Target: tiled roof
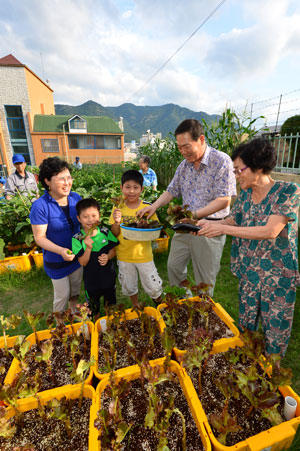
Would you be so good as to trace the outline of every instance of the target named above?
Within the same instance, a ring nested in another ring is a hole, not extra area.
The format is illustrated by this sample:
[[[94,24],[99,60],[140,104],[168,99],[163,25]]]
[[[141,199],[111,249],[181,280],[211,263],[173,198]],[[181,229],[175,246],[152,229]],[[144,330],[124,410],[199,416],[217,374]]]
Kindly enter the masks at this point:
[[[34,115],[34,121],[33,132],[38,132],[43,133],[50,132],[63,133],[63,124],[65,127],[65,132],[69,132],[68,125],[68,120],[74,116],[74,114],[69,116],[65,115]],[[79,115],[87,121],[87,133],[109,133],[124,134],[114,120],[108,117],[102,116],[85,116]]]
[[[0,58],[0,65],[5,66],[19,66],[23,67],[24,65],[11,54],[8,55],[2,58]]]

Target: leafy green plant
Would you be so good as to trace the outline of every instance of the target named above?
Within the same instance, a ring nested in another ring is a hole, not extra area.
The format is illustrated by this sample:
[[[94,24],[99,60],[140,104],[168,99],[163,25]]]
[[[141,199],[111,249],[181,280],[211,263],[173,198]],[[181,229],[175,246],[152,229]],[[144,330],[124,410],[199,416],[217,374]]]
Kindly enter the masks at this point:
[[[167,447],[168,441],[168,436],[167,436],[170,425],[170,419],[173,414],[177,414],[180,416],[182,423],[182,450],[186,450],[186,432],[185,419],[182,413],[179,409],[174,407],[174,397],[169,396],[166,402],[163,402],[157,394],[156,389],[157,385],[169,380],[173,379],[172,373],[168,371],[162,372],[158,366],[153,367],[146,361],[141,367],[141,374],[143,379],[147,379],[147,388],[149,399],[149,403],[147,413],[144,421],[144,425],[149,428],[154,428],[155,431],[159,433],[159,438],[158,451],[166,451],[170,449]]]
[[[11,420],[6,417],[5,418],[6,412],[6,408],[2,406],[0,406],[0,437],[10,438],[14,436],[17,429],[16,426],[11,425]]]
[[[4,316],[0,314],[0,323],[3,339],[4,337],[4,347],[6,355],[8,353],[7,336],[6,331],[13,329],[15,329],[19,325],[21,321],[21,317],[17,315],[13,314],[8,317],[4,318]]]
[[[174,225],[176,223],[180,222],[184,219],[188,219],[190,224],[195,224],[196,222],[193,218],[193,212],[189,210],[187,204],[182,207],[173,203],[170,203],[167,209],[167,215],[166,220],[170,225]]]
[[[194,368],[198,368],[198,391],[200,397],[202,393],[202,384],[201,379],[202,373],[206,366],[210,353],[212,349],[214,340],[210,334],[208,334],[206,330],[200,328],[193,331],[193,335],[189,335],[188,345],[188,349],[182,358],[182,362],[184,367],[188,370],[189,374],[191,374]]]
[[[80,360],[76,368],[73,368],[73,370],[71,374],[71,377],[75,383],[81,383],[81,389],[79,397],[79,408],[81,408],[83,398],[83,394],[85,381],[87,377],[91,367],[95,364],[95,359],[92,357],[88,362],[83,359]]]
[[[218,440],[222,445],[226,445],[226,439],[228,434],[240,431],[242,429],[240,425],[238,425],[238,421],[236,416],[232,417],[228,411],[228,407],[225,407],[220,415],[216,414],[209,414],[209,421],[214,428],[218,431]]]
[[[123,419],[120,402],[122,398],[126,397],[130,388],[129,382],[125,379],[117,380],[113,372],[111,372],[109,378],[109,384],[106,388],[106,395],[110,400],[108,408],[102,407],[97,414],[97,420],[95,420],[94,425],[98,430],[101,430],[101,447],[113,450],[113,451],[121,449],[122,442],[132,426],[132,424],[127,424]]]
[[[39,346],[39,341],[37,331],[37,327],[40,321],[44,316],[44,313],[42,312],[34,314],[31,313],[26,310],[23,310],[24,316],[28,323],[32,329],[34,333],[36,342]]]
[[[139,157],[142,155],[148,155],[151,160],[151,168],[156,171],[159,187],[164,189],[167,187],[173,177],[176,170],[178,166],[183,159],[178,149],[176,141],[173,134],[169,132],[169,134],[164,140],[156,139],[153,145],[149,144],[145,146],[142,146],[139,150]]]
[[[33,233],[31,227],[29,216],[31,205],[31,196],[25,197],[17,194],[8,201],[1,204],[0,227],[0,236],[4,241],[6,246],[11,245],[25,244],[30,247],[34,241]],[[6,248],[6,256],[8,252]]]

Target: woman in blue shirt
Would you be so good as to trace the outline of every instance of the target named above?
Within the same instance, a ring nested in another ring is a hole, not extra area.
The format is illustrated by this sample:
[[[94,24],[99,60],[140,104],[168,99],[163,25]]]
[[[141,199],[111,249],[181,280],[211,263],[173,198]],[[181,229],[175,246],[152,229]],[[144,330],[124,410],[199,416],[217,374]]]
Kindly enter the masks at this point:
[[[61,160],[57,157],[49,157],[42,162],[39,168],[39,180],[45,189],[45,194],[33,203],[30,214],[30,219],[36,244],[43,248],[44,266],[46,274],[51,278],[54,290],[54,296],[53,311],[62,312],[66,309],[69,300],[71,310],[75,311],[78,297],[80,293],[80,289],[82,277],[82,268],[77,260],[70,250],[72,247],[72,236],[80,231],[80,225],[77,219],[76,204],[82,198],[76,193],[71,191],[73,181],[70,172],[70,168],[67,162]]]

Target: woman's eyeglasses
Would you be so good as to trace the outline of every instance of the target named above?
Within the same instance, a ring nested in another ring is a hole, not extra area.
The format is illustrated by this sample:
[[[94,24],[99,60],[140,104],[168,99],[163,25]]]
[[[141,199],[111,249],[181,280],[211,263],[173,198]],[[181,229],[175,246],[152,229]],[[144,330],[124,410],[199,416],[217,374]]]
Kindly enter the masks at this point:
[[[70,182],[73,181],[73,178],[70,176],[66,177],[56,177],[54,180],[58,183]]]
[[[239,175],[240,174],[249,167],[247,166],[243,167],[245,168],[239,169],[234,168],[233,171],[235,175]]]

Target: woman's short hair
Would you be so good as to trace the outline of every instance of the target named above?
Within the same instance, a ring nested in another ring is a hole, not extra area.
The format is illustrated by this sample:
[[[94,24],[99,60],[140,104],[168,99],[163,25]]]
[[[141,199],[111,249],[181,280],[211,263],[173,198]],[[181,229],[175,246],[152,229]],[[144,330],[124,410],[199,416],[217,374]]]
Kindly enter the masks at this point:
[[[149,168],[151,160],[149,156],[145,155],[142,155],[141,158],[143,161],[143,162],[147,164]]]
[[[70,166],[69,165],[66,161],[62,160],[58,157],[50,157],[43,160],[39,167],[39,180],[44,188],[48,191],[49,191],[49,186],[45,183],[45,179],[49,180],[50,181],[52,176],[54,176],[67,169],[71,172]]]
[[[233,152],[231,157],[233,161],[238,157],[254,172],[257,170],[262,169],[263,174],[269,174],[273,170],[276,165],[276,153],[274,148],[270,140],[265,139],[261,138],[256,138],[248,142],[240,144]]]

